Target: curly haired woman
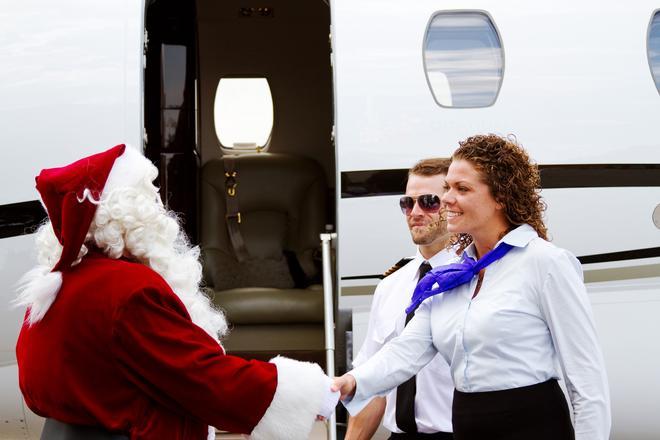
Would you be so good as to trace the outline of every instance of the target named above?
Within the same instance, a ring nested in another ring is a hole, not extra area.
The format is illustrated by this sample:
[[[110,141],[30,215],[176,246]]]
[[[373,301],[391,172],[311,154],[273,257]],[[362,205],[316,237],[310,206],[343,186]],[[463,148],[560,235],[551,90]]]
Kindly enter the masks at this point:
[[[571,253],[548,242],[542,216],[545,205],[538,192],[540,174],[524,149],[513,140],[493,135],[480,135],[465,139],[454,153],[446,179],[446,191],[442,199],[449,231],[455,234],[453,243],[462,256],[457,263],[434,269],[419,283],[407,312],[416,314],[401,336],[393,341],[367,363],[335,380],[335,388],[341,391],[349,411],[356,410],[374,395],[394,387],[411,376],[439,352],[450,365],[455,386],[452,418],[455,438],[459,440],[495,439],[607,440],[611,422],[607,379],[579,262]],[[565,381],[570,408],[558,383],[561,378]]]

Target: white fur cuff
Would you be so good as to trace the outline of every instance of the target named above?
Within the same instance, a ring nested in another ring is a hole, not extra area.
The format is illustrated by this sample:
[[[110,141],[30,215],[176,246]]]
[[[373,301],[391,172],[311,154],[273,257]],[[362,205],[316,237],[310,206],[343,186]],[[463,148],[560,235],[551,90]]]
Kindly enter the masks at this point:
[[[327,393],[328,379],[317,364],[301,362],[278,356],[270,361],[277,366],[278,378],[278,384],[272,401],[264,415],[250,435],[250,440],[305,440],[309,437],[314,421],[321,408],[324,397]]]

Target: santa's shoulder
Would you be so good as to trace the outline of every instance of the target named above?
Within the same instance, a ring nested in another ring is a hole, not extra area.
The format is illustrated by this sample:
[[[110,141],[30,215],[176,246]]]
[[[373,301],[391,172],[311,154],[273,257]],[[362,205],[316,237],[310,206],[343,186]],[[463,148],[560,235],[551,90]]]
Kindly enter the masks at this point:
[[[111,258],[101,253],[91,253],[81,261],[79,270],[71,271],[70,277],[80,278],[79,282],[95,284],[98,289],[103,290],[107,289],[111,290],[113,295],[123,296],[130,295],[135,292],[147,289],[159,290],[167,293],[171,293],[171,288],[161,276],[148,266],[139,262],[123,258],[117,259]]]

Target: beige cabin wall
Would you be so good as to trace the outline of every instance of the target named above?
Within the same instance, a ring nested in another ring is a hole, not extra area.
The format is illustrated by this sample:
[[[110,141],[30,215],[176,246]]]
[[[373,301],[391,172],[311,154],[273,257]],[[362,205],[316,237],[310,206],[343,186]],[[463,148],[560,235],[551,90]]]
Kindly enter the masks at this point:
[[[199,104],[201,157],[203,163],[222,156],[219,142],[215,134],[213,119],[213,104],[218,81],[224,76],[263,76],[268,78],[274,103],[275,115],[269,151],[302,155],[314,159],[325,169],[328,184],[334,187],[334,152],[331,140],[333,113],[329,36],[330,14],[328,5],[321,0],[282,0],[256,4],[234,1],[197,0],[199,55],[200,100]],[[239,9],[246,6],[267,6],[273,8],[273,18],[243,18],[239,16]]]

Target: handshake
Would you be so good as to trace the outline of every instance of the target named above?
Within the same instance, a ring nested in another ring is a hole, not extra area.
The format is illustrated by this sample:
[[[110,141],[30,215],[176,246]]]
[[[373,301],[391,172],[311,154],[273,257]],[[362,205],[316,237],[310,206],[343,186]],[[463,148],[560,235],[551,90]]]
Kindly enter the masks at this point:
[[[327,391],[325,395],[317,416],[317,420],[324,420],[330,418],[339,400],[343,400],[353,395],[356,388],[356,382],[353,376],[349,374],[344,374],[343,376],[332,379],[326,376]]]

